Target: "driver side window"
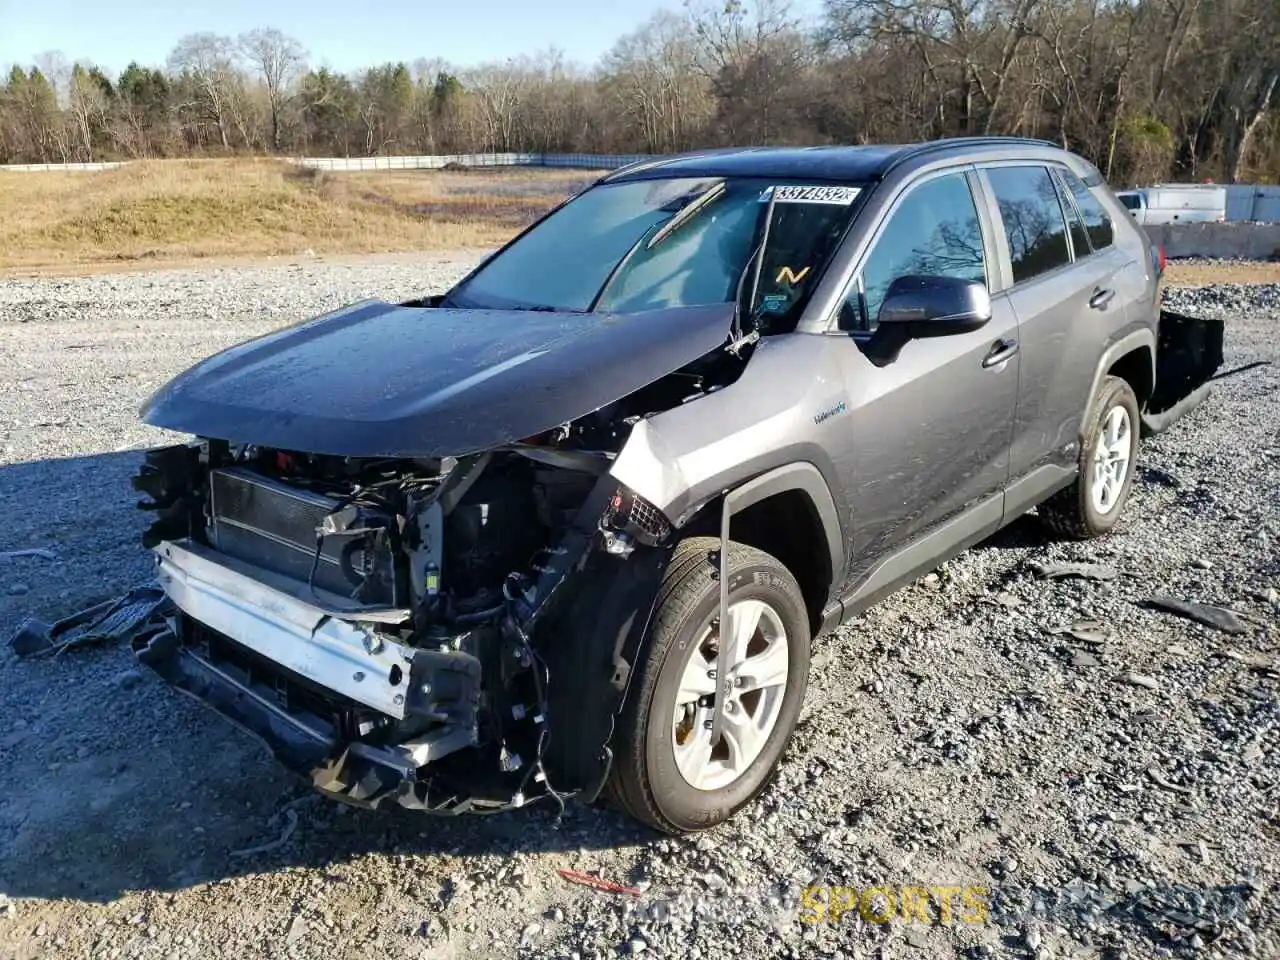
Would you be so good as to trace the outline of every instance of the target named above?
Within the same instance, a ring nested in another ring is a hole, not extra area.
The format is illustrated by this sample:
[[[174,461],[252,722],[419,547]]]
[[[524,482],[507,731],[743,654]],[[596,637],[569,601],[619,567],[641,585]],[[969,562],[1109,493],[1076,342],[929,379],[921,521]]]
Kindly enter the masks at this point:
[[[909,190],[884,225],[842,307],[842,329],[866,333],[875,331],[880,308],[890,284],[898,277],[910,275],[941,276],[987,282],[981,227],[972,195],[964,173],[958,172],[931,179]]]

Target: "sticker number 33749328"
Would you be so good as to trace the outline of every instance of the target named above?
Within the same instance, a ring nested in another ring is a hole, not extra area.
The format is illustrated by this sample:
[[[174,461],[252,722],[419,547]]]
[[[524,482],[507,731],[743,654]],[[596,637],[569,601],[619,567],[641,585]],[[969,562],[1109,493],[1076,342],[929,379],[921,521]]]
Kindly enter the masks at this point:
[[[778,185],[767,188],[760,197],[760,202],[768,202],[771,196],[775,203],[816,203],[838,205],[850,205],[860,192],[859,187],[840,185]]]

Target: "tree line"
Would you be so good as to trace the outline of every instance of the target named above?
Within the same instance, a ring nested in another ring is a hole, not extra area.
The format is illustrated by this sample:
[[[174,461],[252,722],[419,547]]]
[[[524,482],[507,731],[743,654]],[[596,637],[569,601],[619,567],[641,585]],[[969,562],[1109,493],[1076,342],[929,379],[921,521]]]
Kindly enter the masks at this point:
[[[687,0],[682,8],[659,11],[592,65],[575,64],[555,50],[463,69],[438,59],[379,64],[348,74],[309,65],[309,55],[296,40],[276,29],[259,29],[234,38],[206,32],[182,37],[163,66],[132,63],[118,76],[54,53],[12,68],[0,90],[0,163],[262,154],[361,156],[392,154],[498,152],[666,153],[719,145],[898,142],[976,134],[1016,134],[1053,140],[1093,160],[1114,184],[1168,179],[1280,181],[1280,0],[825,0],[820,17],[801,18],[784,0]]]

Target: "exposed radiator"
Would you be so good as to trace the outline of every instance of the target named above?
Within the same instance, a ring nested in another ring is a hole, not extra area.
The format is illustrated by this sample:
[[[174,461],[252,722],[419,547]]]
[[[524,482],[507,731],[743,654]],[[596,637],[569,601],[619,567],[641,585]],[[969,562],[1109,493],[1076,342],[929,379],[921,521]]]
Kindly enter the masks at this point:
[[[337,500],[307,490],[296,488],[241,468],[216,469],[210,473],[210,542],[215,549],[232,557],[306,582],[315,564],[313,586],[346,597],[352,597],[363,584],[359,599],[372,605],[397,606],[395,560],[385,540],[376,550],[365,537],[325,536],[316,559],[317,531],[325,516],[340,506]],[[343,569],[343,552],[347,552],[347,571]]]

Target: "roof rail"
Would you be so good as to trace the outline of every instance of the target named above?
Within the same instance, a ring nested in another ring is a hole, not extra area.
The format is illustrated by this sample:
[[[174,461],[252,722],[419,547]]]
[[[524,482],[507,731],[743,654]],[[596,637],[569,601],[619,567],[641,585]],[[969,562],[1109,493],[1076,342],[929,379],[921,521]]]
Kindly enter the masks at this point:
[[[925,142],[907,147],[891,159],[880,172],[881,179],[902,163],[936,152],[968,146],[991,146],[1011,144],[1060,148],[1059,144],[1044,139],[1009,135],[987,135],[966,137],[947,138]]]
[[[597,182],[604,183],[615,179],[622,175],[662,165],[670,160],[675,155],[661,155],[656,157],[635,161],[616,168],[602,175]]]
[[[739,147],[722,147],[718,148],[707,148],[677,153],[660,155],[636,161],[613,170],[605,174],[598,182],[607,182],[628,175],[662,166],[676,160],[687,158],[739,152],[745,148]]]

